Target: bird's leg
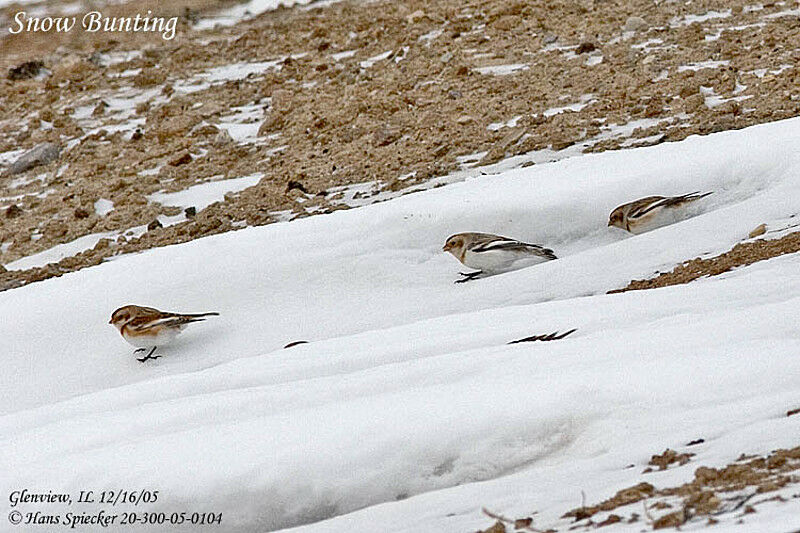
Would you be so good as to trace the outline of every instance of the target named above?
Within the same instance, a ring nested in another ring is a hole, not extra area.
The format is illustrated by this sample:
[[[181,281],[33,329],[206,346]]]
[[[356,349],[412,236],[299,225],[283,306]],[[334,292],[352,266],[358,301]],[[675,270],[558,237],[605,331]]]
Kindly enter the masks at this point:
[[[160,358],[160,356],[153,356],[153,354],[156,350],[157,346],[153,346],[153,347],[147,355],[143,358],[138,358],[136,359],[140,362],[144,362],[148,360],[154,360]],[[143,348],[139,348],[141,349],[136,350],[136,352],[140,351],[141,350],[146,350]]]
[[[133,351],[134,354],[140,352],[145,351],[148,349],[144,348],[139,348]]]
[[[465,273],[459,272],[459,274],[464,277],[463,278],[455,281],[455,283],[462,283],[475,279],[483,273],[482,271],[478,271],[476,272],[469,273]]]

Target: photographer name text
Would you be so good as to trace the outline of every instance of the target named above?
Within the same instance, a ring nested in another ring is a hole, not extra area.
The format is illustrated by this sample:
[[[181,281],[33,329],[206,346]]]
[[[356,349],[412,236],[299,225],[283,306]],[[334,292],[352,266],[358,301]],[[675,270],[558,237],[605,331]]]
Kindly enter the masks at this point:
[[[164,509],[163,503],[157,511],[153,506],[159,502],[159,490],[81,490],[74,493],[22,489],[10,492],[8,500],[11,509],[8,515],[8,522],[14,526],[58,526],[85,531],[94,527],[101,528],[142,525],[151,526],[222,526],[223,513],[204,510],[182,508],[172,509]],[[65,508],[82,507],[78,510],[61,510]],[[116,511],[115,507],[125,507],[129,509]]]

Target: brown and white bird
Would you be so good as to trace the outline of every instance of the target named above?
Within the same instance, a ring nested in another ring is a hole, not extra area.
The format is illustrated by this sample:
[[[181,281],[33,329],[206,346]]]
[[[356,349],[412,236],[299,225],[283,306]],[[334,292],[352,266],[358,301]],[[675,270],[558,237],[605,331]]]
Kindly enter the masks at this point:
[[[473,279],[484,273],[496,273],[515,269],[555,259],[556,257],[552,250],[540,246],[493,234],[470,232],[465,232],[450,236],[443,247],[443,252],[449,252],[464,265],[478,271],[471,273],[459,273],[465,278],[455,281],[461,283]]]
[[[687,209],[688,204],[712,194],[712,192],[702,193],[698,192],[673,197],[653,196],[647,197],[620,206],[613,210],[609,216],[608,227],[614,226],[635,234],[643,233],[659,227],[675,223],[688,217]]]
[[[168,344],[190,323],[202,321],[208,316],[216,316],[220,314],[215,312],[195,314],[185,314],[165,312],[153,308],[134,305],[126,305],[113,312],[109,323],[115,326],[126,341],[137,348],[134,353],[150,350],[144,358],[137,358],[138,361],[143,362],[149,359],[156,359],[161,356],[152,356],[158,346]]]

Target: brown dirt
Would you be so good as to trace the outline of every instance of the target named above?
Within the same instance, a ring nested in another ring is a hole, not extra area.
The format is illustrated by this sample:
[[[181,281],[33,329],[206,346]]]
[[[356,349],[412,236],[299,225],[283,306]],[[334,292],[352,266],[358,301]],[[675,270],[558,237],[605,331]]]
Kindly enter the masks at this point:
[[[109,257],[276,221],[282,211],[298,217],[345,208],[335,187],[374,181],[377,190],[401,191],[457,169],[467,154],[482,165],[535,150],[579,145],[587,152],[668,141],[800,115],[800,17],[767,17],[794,7],[794,3],[768,4],[760,11],[745,10],[742,0],[655,4],[649,0],[557,2],[377,0],[368,9],[352,0],[312,9],[278,9],[232,27],[206,31],[191,30],[188,21],[223,4],[209,0],[183,0],[168,4],[147,0],[103,8],[103,15],[133,14],[152,9],[155,14],[181,17],[177,38],[169,42],[151,34],[113,33],[23,34],[0,37],[0,70],[41,59],[52,74],[41,79],[0,80],[0,153],[29,148],[46,141],[68,146],[58,161],[12,178],[0,178],[0,262],[4,264],[92,233],[115,232],[115,236],[91,250],[46,267],[0,274],[0,290],[93,265]],[[258,185],[231,195],[173,226],[153,227],[141,236],[125,234],[127,229],[152,223],[158,215],[173,216],[181,212],[146,198],[157,191],[177,191],[205,181],[258,173],[265,174]],[[225,64],[276,60],[274,68],[186,93],[186,82]],[[257,141],[235,143],[219,130],[235,106],[249,106],[260,132]],[[504,76],[480,73],[484,67],[523,63],[526,68]],[[730,16],[683,24],[685,16],[731,8]],[[104,63],[100,55],[132,50],[143,52],[114,64]],[[101,198],[115,202],[112,213],[96,215],[93,204]],[[114,105],[120,97],[137,98],[129,117]],[[635,32],[622,32],[630,16],[642,17],[647,24]],[[707,107],[703,90],[727,99],[722,105]],[[579,111],[547,112],[583,101]],[[631,131],[614,136],[607,129],[626,124]],[[390,55],[367,66],[361,63],[388,50]],[[0,11],[9,21],[19,7],[9,6]],[[487,128],[520,116],[515,126]],[[354,50],[350,58],[333,55]],[[711,69],[702,62],[721,61]]]
[[[675,497],[680,499],[679,509],[663,514],[658,517],[648,516],[654,529],[680,526],[688,520],[698,517],[707,517],[715,522],[714,516],[731,512],[755,512],[758,505],[776,498],[747,499],[739,496],[728,498],[727,493],[740,493],[748,489],[757,495],[773,492],[786,486],[800,483],[800,447],[776,450],[765,457],[742,455],[734,462],[723,468],[698,467],[695,471],[693,480],[680,486],[657,489],[651,484],[643,482],[617,492],[614,496],[596,505],[583,506],[569,511],[562,516],[576,522],[587,520],[579,525],[583,528],[592,528],[601,525],[590,520],[596,513],[609,511],[647,499],[647,512],[673,508]],[[628,521],[638,521],[638,514],[633,514]],[[743,505],[749,501],[749,506]]]
[[[655,487],[649,483],[643,482],[636,485],[619,491],[612,497],[596,505],[590,506],[584,506],[571,510],[564,514],[562,518],[573,518],[578,521],[588,518],[601,511],[610,511],[622,506],[637,502],[653,496],[656,492]]]
[[[658,467],[658,470],[666,470],[670,465],[675,464],[682,466],[688,463],[695,454],[691,453],[680,453],[668,448],[661,454],[653,455],[647,465]],[[646,468],[643,473],[647,473],[653,470],[650,468]]]
[[[759,240],[752,242],[739,243],[727,252],[714,257],[705,259],[697,258],[688,261],[674,268],[671,272],[663,273],[656,277],[651,279],[631,281],[625,288],[612,290],[608,294],[637,290],[649,289],[687,283],[702,277],[718,275],[729,271],[737,267],[743,266],[782,255],[800,251],[800,232],[794,232],[781,238],[772,240]]]

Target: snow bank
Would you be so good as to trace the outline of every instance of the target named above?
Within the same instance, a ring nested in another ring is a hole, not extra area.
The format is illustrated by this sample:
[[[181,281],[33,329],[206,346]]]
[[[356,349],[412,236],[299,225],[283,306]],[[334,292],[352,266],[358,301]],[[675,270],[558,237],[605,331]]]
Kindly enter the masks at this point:
[[[800,259],[790,255],[685,286],[613,295],[604,293],[691,257],[725,251],[761,222],[777,227],[797,213],[800,193],[799,119],[651,147],[592,155],[487,176],[363,208],[234,232],[121,258],[93,268],[1,293],[0,338],[5,339],[0,450],[1,491],[21,487],[76,491],[94,486],[161,489],[164,498],[147,510],[171,512],[180,507],[224,513],[225,531],[269,530],[336,518],[307,526],[304,531],[469,531],[488,524],[478,511],[483,504],[508,514],[538,512],[539,525],[580,504],[581,489],[594,502],[640,480],[625,465],[643,464],[652,454],[702,436],[708,443],[695,450],[703,464],[725,464],[743,451],[763,453],[779,446],[797,445],[800,417],[779,417],[798,398],[800,363],[796,319],[800,298]],[[553,247],[560,260],[455,286],[460,265],[440,249],[448,234],[470,230],[495,232]],[[140,365],[107,320],[112,310],[126,302],[184,311],[219,311],[221,315],[194,327],[152,364]],[[605,227],[609,211],[620,204],[649,194],[674,194],[714,190],[688,221],[634,237]],[[507,346],[507,342],[530,334],[579,328],[563,341]],[[648,480],[658,485],[692,476],[690,467],[654,474]],[[796,500],[776,509],[773,521],[787,527],[800,504]],[[295,339],[312,341],[283,351],[282,346]]]
[[[209,29],[218,26],[231,26],[258,15],[267,11],[274,10],[282,6],[287,8],[296,5],[304,5],[313,4],[315,0],[250,0],[242,4],[221,11],[216,14],[200,20],[193,27],[197,30]]]

